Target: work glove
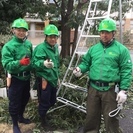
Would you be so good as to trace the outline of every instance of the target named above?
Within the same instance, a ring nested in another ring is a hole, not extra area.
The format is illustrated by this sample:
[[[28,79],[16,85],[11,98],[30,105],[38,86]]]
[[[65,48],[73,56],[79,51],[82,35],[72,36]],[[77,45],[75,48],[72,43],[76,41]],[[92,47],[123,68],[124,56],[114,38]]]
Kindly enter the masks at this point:
[[[26,66],[30,64],[30,58],[24,57],[26,58],[22,58],[20,61],[20,64]]]
[[[48,59],[44,61],[44,66],[48,68],[53,68],[54,66],[54,64],[50,58],[50,60]]]
[[[122,104],[121,103],[123,104],[127,99],[127,96],[126,91],[122,90],[117,94],[116,102],[117,100],[118,104]]]
[[[82,75],[81,70],[79,67],[77,67],[73,70],[73,74],[77,77],[80,77]]]

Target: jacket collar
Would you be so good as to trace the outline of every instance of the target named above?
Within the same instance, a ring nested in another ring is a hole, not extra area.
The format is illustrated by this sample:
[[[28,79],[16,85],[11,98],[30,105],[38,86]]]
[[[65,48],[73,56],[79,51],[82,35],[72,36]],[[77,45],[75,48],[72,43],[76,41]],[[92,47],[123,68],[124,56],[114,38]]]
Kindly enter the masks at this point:
[[[20,43],[22,43],[26,40],[20,39],[14,35],[13,38],[14,40]]]
[[[105,45],[106,44],[101,41],[103,40],[100,40],[101,44],[105,47],[109,47],[110,46],[114,43],[115,39],[114,37],[113,39],[112,39]]]

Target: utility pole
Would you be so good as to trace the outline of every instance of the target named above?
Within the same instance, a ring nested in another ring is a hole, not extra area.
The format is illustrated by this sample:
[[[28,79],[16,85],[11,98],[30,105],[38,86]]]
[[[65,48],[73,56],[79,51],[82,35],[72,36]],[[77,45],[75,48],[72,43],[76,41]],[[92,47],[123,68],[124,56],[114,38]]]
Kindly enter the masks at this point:
[[[119,18],[120,30],[120,41],[123,45],[123,33],[122,20],[122,5],[121,0],[119,0]]]

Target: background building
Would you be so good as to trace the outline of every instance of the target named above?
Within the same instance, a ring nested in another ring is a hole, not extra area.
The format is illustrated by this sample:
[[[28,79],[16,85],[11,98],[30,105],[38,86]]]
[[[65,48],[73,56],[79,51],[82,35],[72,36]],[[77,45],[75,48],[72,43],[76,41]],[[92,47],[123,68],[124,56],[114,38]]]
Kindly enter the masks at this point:
[[[32,14],[32,15],[27,13],[25,17],[25,18],[29,25],[29,35],[28,39],[32,41],[31,42],[34,44],[32,45],[36,45],[42,42],[43,42],[44,38],[43,30],[45,26],[52,22],[52,21],[47,20],[43,21],[40,19],[33,19],[39,14]],[[131,8],[128,13],[126,13],[124,18],[123,19],[121,23],[122,23],[122,29],[123,33],[127,32],[131,33],[129,34],[132,36],[133,34],[133,8]],[[71,40],[73,40],[74,29],[73,31],[72,29],[71,36]],[[119,30],[120,27],[120,22],[117,22],[117,26]],[[119,13],[115,13],[110,16],[117,16],[118,14]],[[50,0],[49,3],[53,3],[53,0]],[[58,44],[60,44],[60,39],[58,39]],[[49,2],[46,0],[44,0],[44,3]],[[59,21],[61,20],[57,20],[57,18],[56,17],[56,22]],[[132,37],[131,38],[131,42],[133,42],[133,41]]]

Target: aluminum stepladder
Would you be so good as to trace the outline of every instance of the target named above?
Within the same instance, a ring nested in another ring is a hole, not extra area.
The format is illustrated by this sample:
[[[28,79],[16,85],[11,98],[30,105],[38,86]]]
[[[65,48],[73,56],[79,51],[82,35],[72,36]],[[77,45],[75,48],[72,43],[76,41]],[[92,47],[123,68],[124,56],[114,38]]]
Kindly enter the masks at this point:
[[[90,0],[90,2],[88,6],[88,10],[87,10],[85,19],[83,24],[82,29],[79,36],[75,50],[68,67],[60,85],[60,86],[57,92],[57,100],[67,106],[70,106],[79,110],[85,113],[86,113],[85,100],[86,99],[80,101],[83,103],[75,103],[73,100],[66,97],[65,93],[69,93],[70,95],[74,95],[75,93],[79,91],[82,97],[86,98],[87,92],[87,88],[86,84],[87,83],[88,79],[86,78],[85,81],[86,83],[85,83],[81,85],[79,82],[80,82],[80,79],[76,79],[76,78],[73,74],[73,69],[78,65],[81,60],[82,56],[88,50],[88,46],[85,45],[87,44],[92,45],[93,42],[93,44],[97,41],[99,41],[99,36],[97,33],[96,35],[92,34],[91,30],[92,30],[94,25],[99,23],[102,19],[110,17],[111,6],[112,4],[112,0]],[[101,4],[105,4],[107,6],[107,10],[101,11],[97,10],[97,9]],[[104,14],[101,16],[97,15],[101,12]],[[80,77],[83,78],[88,76],[84,76]],[[74,81],[79,81],[75,83],[74,82]],[[72,90],[71,92],[72,89],[74,92],[73,94]],[[93,41],[88,41],[91,40]],[[76,57],[76,62],[75,60]]]

